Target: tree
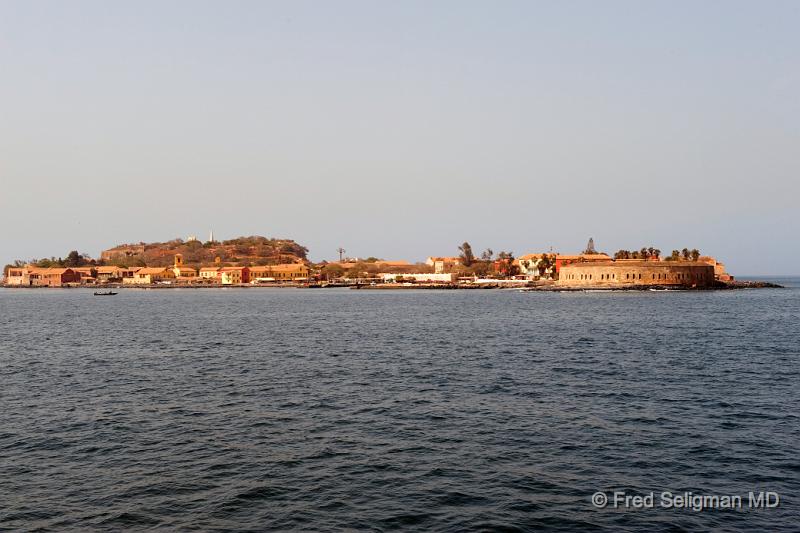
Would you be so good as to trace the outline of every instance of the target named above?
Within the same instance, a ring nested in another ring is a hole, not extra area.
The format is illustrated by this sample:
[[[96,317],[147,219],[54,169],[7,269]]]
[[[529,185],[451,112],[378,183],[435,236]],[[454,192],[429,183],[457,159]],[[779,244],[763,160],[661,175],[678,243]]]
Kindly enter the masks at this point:
[[[689,248],[683,248],[681,252],[682,258],[682,259],[687,260],[689,260],[691,256],[691,252],[687,249]]]
[[[675,261],[679,261],[680,259],[680,251],[678,250],[673,250],[671,253],[670,257],[667,258],[667,260]]]
[[[493,251],[491,248],[487,248],[481,255],[481,259],[484,261],[491,261],[493,255]]]
[[[549,270],[551,272],[555,264],[555,255],[542,254],[542,256],[537,265],[540,275],[540,276],[544,276]]]
[[[648,254],[648,250],[646,247],[642,247],[639,252],[640,256],[639,258],[642,259],[647,259],[649,255]]]
[[[64,265],[67,267],[77,267],[84,266],[87,262],[84,256],[80,254],[75,250],[69,252],[69,253],[64,261]]]
[[[471,246],[466,240],[462,245],[458,247],[460,254],[461,261],[464,266],[471,266],[474,261],[474,257]]]
[[[332,264],[328,264],[321,269],[321,273],[325,280],[329,280],[337,278],[341,278],[344,274],[344,269],[340,265]]]
[[[698,261],[698,260],[700,256],[701,255],[699,250],[697,249],[692,249],[690,253],[692,261]]]

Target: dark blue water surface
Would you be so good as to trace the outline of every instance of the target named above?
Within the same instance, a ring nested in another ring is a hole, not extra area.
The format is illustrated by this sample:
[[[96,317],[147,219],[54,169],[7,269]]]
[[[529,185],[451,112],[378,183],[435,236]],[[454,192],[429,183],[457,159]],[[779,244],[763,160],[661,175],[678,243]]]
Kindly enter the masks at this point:
[[[800,294],[796,280],[785,280],[794,288],[714,292],[524,293],[513,291],[356,291],[340,289],[121,290],[119,296],[99,298],[84,290],[0,290],[0,530],[46,531],[189,530],[207,531],[280,530],[536,531],[541,530],[674,531],[688,530],[797,531],[800,525]],[[754,510],[596,509],[589,500],[595,491],[645,494],[664,491],[746,496],[749,491],[774,491],[781,496],[778,508]]]

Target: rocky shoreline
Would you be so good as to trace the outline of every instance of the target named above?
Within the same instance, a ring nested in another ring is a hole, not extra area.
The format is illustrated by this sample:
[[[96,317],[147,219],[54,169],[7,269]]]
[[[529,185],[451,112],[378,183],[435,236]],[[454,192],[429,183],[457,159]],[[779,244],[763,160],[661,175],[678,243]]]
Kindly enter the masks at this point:
[[[162,290],[179,289],[220,289],[243,288],[249,289],[270,288],[292,288],[309,289],[332,288],[349,288],[355,290],[492,290],[500,289],[530,292],[589,292],[668,291],[704,291],[750,289],[785,288],[781,285],[764,281],[733,281],[729,282],[717,282],[713,287],[686,287],[671,285],[655,285],[620,287],[598,286],[582,286],[578,287],[560,286],[553,283],[539,284],[523,283],[486,283],[474,284],[438,283],[402,284],[398,283],[384,284],[332,284],[328,285],[288,283],[282,284],[262,284],[256,285],[246,284],[230,285],[186,284],[164,285],[160,284],[146,285],[109,284],[53,287],[38,287],[3,285],[0,288],[17,289],[89,289],[93,290],[104,289]]]

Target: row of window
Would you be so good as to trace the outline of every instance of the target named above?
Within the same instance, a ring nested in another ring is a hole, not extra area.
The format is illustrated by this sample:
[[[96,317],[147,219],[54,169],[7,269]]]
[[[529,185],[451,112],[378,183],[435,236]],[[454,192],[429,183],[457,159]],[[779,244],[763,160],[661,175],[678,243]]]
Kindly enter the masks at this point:
[[[676,273],[672,275],[672,279],[677,280],[700,280],[707,279],[708,275],[701,274]],[[593,274],[568,274],[565,279],[586,280],[593,280]],[[625,273],[625,280],[642,280],[642,274],[640,273]],[[652,273],[652,280],[667,280],[671,277],[666,273],[660,274]],[[616,274],[600,274],[600,280],[616,280]]]

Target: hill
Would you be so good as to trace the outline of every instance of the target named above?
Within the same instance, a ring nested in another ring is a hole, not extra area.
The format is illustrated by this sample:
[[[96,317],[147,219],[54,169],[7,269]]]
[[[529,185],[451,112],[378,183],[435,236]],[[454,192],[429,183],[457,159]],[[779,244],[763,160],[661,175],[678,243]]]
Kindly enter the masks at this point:
[[[254,266],[298,262],[307,262],[307,248],[289,239],[277,239],[258,236],[250,236],[227,240],[202,243],[196,240],[188,241],[177,239],[161,243],[123,244],[102,252],[101,259],[104,264],[123,266],[169,266],[173,264],[175,254],[183,254],[184,264],[196,267],[214,264],[218,256],[222,265]]]

